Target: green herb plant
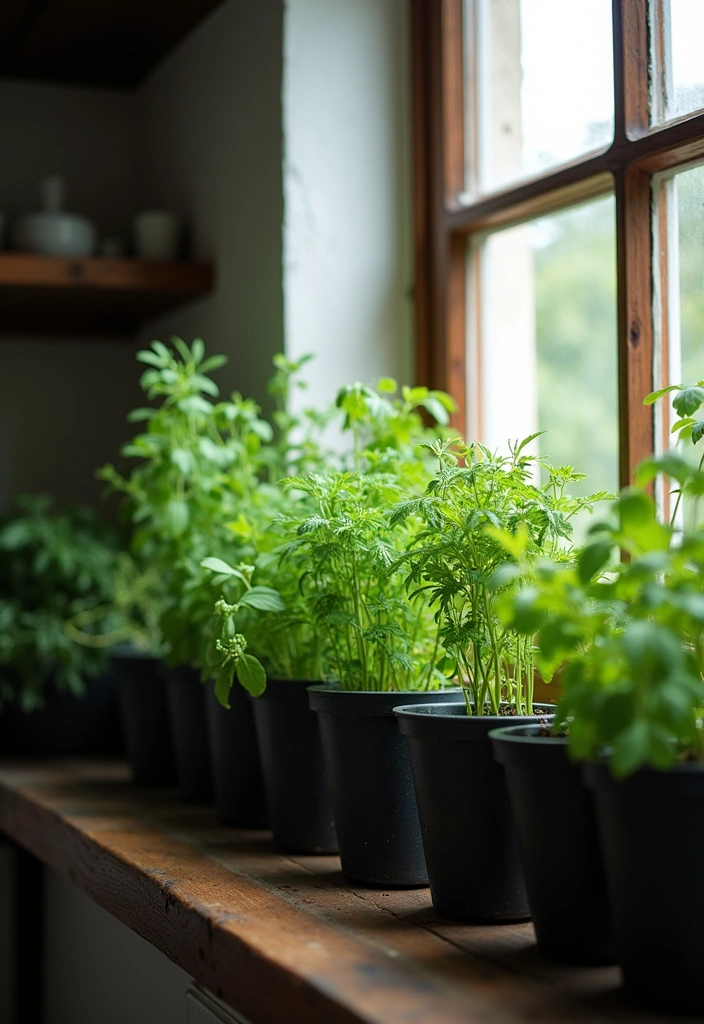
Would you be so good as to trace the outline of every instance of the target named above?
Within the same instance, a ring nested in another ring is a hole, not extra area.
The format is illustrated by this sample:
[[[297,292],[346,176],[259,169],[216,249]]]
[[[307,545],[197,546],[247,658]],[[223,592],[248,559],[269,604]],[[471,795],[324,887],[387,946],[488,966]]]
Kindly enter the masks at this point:
[[[16,510],[0,523],[0,703],[17,702],[25,711],[43,705],[45,685],[52,679],[58,688],[80,696],[85,692],[86,681],[100,674],[108,665],[105,651],[87,649],[75,643],[66,631],[66,622],[76,615],[89,613],[112,598],[118,540],[114,532],[100,522],[92,510],[84,507],[57,508],[47,495],[18,498]]]
[[[283,607],[276,613],[263,609],[250,618],[245,631],[252,650],[256,650],[270,675],[279,678],[320,680],[334,677],[344,688],[405,689],[439,684],[445,680],[436,670],[426,637],[436,632],[422,600],[411,607],[405,598],[398,601],[400,577],[390,578],[390,563],[399,551],[393,546],[408,536],[409,526],[390,530],[389,506],[403,493],[420,491],[431,475],[417,455],[419,441],[438,437],[455,407],[449,395],[424,388],[401,387],[388,377],[379,382],[376,389],[357,382],[341,388],[331,409],[307,410],[302,418],[290,412],[290,387],[303,363],[292,364],[277,356],[277,372],[269,389],[281,399],[274,417],[281,443],[281,505],[268,530],[257,537],[256,571],[280,596]],[[339,426],[342,436],[341,455],[322,449],[317,439],[330,424]],[[344,437],[352,437],[351,451],[345,451]],[[236,661],[234,657],[227,666],[233,679]],[[234,627],[224,618],[221,629]]]
[[[464,693],[468,715],[533,712],[534,655],[531,637],[500,620],[498,608],[502,595],[517,587],[522,573],[539,558],[567,558],[572,518],[580,511],[607,496],[601,493],[582,498],[569,497],[566,486],[582,477],[570,467],[553,468],[546,459],[528,455],[525,450],[536,434],[510,446],[510,455],[496,454],[477,442],[465,447],[459,440],[434,442],[430,447],[439,469],[423,495],[400,502],[391,516],[394,524],[416,516],[423,525],[411,538],[401,563],[406,569],[405,586],[413,601],[423,594],[433,608],[439,629],[439,641],[446,654],[436,668],[457,680]],[[546,477],[543,485],[534,482],[539,470]]]
[[[700,525],[683,531],[677,526],[679,503],[686,498],[696,502],[704,492],[704,458],[694,465],[684,454],[672,451],[644,459],[636,471],[636,487],[624,488],[609,518],[594,524],[573,566],[543,562],[524,574],[525,586],[505,604],[506,621],[527,638],[537,634],[537,663],[546,676],[562,666],[562,689],[554,729],[568,732],[571,752],[575,758],[590,760],[607,755],[614,776],[623,777],[644,766],[667,770],[680,760],[703,760],[704,670],[704,530]],[[673,405],[680,418],[672,430],[696,445],[704,435],[704,423],[693,416],[704,402],[704,386],[700,383],[691,388],[671,387],[649,395],[646,404],[674,391]],[[670,521],[664,524],[647,487],[669,477],[675,483]]]
[[[133,530],[132,548],[136,557],[157,571],[163,583],[163,609],[159,620],[165,659],[170,663],[198,666],[205,677],[211,671],[207,653],[212,648],[213,606],[217,594],[212,577],[200,564],[209,555],[236,563],[251,552],[251,529],[243,516],[277,495],[278,489],[266,479],[279,475],[268,448],[274,434],[255,403],[234,392],[227,401],[217,401],[219,389],[209,375],[226,363],[223,356],[206,357],[203,342],[197,338],[190,347],[175,337],[170,348],[157,340],[136,358],[148,366],[141,378],[141,387],[156,405],[135,410],[128,419],[145,424],[145,429],[122,449],[122,455],[137,462],[126,476],[111,466],[105,466],[99,475],[125,497],[125,512]]]
[[[411,517],[393,525],[390,512],[403,492],[397,476],[376,471],[364,473],[344,472],[286,480],[285,487],[306,493],[311,504],[304,514],[281,516],[278,523],[284,542],[279,552],[283,566],[290,563],[315,625],[323,637],[328,676],[338,681],[341,689],[396,691],[436,688],[446,681],[436,668],[439,646],[437,631],[423,594],[409,600],[402,591],[403,574],[397,563],[417,524]]]

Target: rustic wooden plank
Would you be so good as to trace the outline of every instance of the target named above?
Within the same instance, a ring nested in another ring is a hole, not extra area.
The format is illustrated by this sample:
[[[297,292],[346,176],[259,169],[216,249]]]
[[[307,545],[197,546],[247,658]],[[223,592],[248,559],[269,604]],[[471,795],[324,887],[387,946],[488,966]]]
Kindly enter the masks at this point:
[[[174,797],[137,791],[126,783],[125,768],[89,762],[46,767],[9,765],[0,768],[0,828],[23,847],[79,885],[93,899],[256,1024],[507,1024],[532,1021],[635,1024],[646,1019],[622,1005],[615,968],[577,971],[551,966],[537,954],[530,925],[468,926],[443,922],[431,908],[428,890],[382,891],[349,888],[342,879],[337,857],[287,857],[273,851],[268,834],[239,832],[218,826],[210,810],[180,805]],[[649,1024],[664,1024],[664,1019],[648,1016]]]
[[[53,333],[75,332],[79,333],[98,332],[117,334],[133,331],[139,324],[182,303],[207,294],[213,286],[214,275],[212,265],[196,263],[151,263],[134,260],[89,258],[83,259],[39,256],[30,254],[4,253],[0,255],[0,331],[6,333],[46,331]]]

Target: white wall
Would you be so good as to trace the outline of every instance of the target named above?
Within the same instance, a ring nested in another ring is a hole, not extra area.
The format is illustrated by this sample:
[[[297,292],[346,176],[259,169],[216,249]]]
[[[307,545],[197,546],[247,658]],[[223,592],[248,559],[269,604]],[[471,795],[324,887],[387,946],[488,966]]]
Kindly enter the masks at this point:
[[[218,278],[214,295],[150,325],[143,335],[146,340],[176,332],[188,339],[201,334],[209,350],[228,353],[231,364],[217,378],[228,386],[263,398],[273,355],[283,347],[281,263],[281,236],[283,211],[281,113],[282,0],[228,1],[180,45],[141,88],[138,96],[141,199],[144,204],[172,207],[184,215],[193,227],[193,254],[198,258],[215,260]]]
[[[284,134],[285,138],[284,305],[286,352],[293,358],[310,351],[316,354],[308,398],[328,399],[343,382],[389,374],[409,380],[412,376],[412,257],[410,181],[410,93],[408,0],[287,0],[284,35]]]

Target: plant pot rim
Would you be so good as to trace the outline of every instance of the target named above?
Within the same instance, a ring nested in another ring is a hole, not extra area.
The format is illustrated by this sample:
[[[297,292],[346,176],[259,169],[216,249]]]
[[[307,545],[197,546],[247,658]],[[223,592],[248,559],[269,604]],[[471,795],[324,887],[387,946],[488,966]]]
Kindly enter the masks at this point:
[[[445,741],[474,742],[485,742],[490,732],[507,722],[508,716],[483,715],[470,716],[466,714],[466,704],[462,703],[430,703],[417,707],[410,705],[397,705],[394,710],[401,732],[408,736]],[[525,725],[536,722],[538,718],[545,717],[546,712],[538,712],[530,716],[516,716],[510,719],[514,725]],[[552,708],[551,705],[540,704],[539,708]]]
[[[489,738],[496,741],[527,746],[548,745],[566,747],[568,743],[568,736],[547,735],[534,731],[543,728],[538,722],[523,722],[519,724],[495,728],[489,733]]]
[[[421,691],[343,690],[336,686],[318,685],[308,686],[307,691],[311,709],[318,712],[342,715],[362,716],[379,715],[393,716],[394,710],[400,700],[405,700],[411,705],[426,703],[431,700],[442,704],[443,693],[447,700],[454,699],[460,691],[454,688],[443,691]]]

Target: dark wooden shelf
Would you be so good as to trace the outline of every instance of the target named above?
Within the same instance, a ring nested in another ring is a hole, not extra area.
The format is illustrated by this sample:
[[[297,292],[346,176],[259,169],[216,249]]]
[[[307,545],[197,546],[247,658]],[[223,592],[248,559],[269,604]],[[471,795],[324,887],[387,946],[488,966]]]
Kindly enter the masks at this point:
[[[209,292],[213,283],[213,269],[210,265],[190,263],[159,264],[123,259],[119,260],[95,258],[85,259],[60,258],[0,252],[0,332],[4,334],[28,333],[125,335],[131,332],[144,321]]]
[[[336,857],[285,856],[273,850],[268,833],[235,831],[218,825],[211,810],[179,804],[174,796],[140,791],[128,784],[125,767],[101,763],[0,765],[0,830],[39,859],[72,880],[97,902],[255,1024],[524,1024],[535,1022],[606,1024],[665,1024],[673,1018],[635,1012],[622,998],[617,968],[572,969],[552,965],[538,954],[531,925],[467,926],[442,921],[432,909],[428,890],[385,891],[351,888],[344,882]]]
[[[123,0],[3,0],[0,6],[0,76],[87,85],[130,88],[138,84],[161,59],[204,18],[218,7],[222,0],[171,0],[167,5],[161,0],[141,0],[137,3]]]

